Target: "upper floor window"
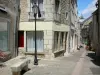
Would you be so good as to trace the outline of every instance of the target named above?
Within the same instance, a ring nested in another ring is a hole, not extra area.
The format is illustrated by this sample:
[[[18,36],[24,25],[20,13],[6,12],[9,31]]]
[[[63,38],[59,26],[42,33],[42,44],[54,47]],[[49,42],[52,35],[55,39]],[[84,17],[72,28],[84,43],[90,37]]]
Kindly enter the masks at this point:
[[[60,9],[60,0],[55,0],[55,11],[54,20],[58,22],[62,21],[61,20],[60,16],[61,18]]]
[[[68,12],[65,12],[65,19],[68,20]]]
[[[59,0],[55,0],[55,11],[57,14],[60,10],[60,1]]]
[[[3,22],[0,21],[0,51],[9,51],[9,22],[8,21],[6,22],[7,21]]]
[[[30,0],[30,11],[29,12],[31,20],[33,17],[34,19],[32,8],[35,3],[38,5],[39,10],[38,11],[37,18],[43,18],[44,17],[43,4],[43,0]]]

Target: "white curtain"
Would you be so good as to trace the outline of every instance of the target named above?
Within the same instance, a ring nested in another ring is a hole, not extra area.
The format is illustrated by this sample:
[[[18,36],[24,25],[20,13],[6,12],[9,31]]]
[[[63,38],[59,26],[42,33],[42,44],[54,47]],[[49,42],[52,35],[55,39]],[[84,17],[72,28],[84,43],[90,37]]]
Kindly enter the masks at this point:
[[[29,31],[31,32],[27,32],[27,51],[31,51],[34,52],[35,48],[35,32],[33,32]],[[37,33],[37,40],[36,38],[37,46],[37,51],[39,52],[43,52],[43,32],[39,31]]]
[[[37,32],[37,48],[38,52],[44,51],[43,50],[43,32],[39,32],[41,31]]]
[[[43,0],[38,0],[38,4],[41,15],[42,18],[44,14],[43,9]]]
[[[27,32],[27,50],[29,51],[33,51],[35,48],[35,42],[34,39],[35,41],[34,35],[35,37],[34,32]]]
[[[43,12],[43,0],[30,0],[30,5],[31,9],[30,7],[30,12],[32,12],[32,7],[34,4],[35,3],[38,5],[42,18],[44,13]]]

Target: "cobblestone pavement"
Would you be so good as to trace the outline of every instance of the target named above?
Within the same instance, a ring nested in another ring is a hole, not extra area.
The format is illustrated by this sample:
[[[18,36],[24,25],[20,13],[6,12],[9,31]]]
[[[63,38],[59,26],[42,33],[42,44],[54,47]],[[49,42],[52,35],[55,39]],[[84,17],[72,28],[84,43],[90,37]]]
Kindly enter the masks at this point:
[[[81,75],[100,75],[100,62],[96,61],[95,58],[95,53],[91,51],[87,51],[86,56],[84,59],[84,63],[83,66],[84,64]]]

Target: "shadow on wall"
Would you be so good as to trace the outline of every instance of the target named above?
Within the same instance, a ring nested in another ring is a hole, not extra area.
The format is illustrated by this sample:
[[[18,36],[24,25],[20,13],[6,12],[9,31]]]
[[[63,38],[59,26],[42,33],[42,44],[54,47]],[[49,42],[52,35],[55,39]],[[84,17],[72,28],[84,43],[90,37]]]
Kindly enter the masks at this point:
[[[92,53],[88,53],[87,56],[91,58],[92,63],[98,66],[100,66],[100,56],[97,57],[95,54],[95,52],[90,52]]]

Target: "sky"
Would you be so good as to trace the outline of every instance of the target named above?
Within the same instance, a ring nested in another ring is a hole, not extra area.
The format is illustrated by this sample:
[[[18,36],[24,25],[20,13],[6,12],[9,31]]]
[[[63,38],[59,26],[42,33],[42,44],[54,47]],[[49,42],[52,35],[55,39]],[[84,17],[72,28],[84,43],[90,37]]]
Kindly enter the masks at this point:
[[[96,4],[97,0],[78,0],[78,15],[80,16],[82,14],[84,18],[88,18],[90,15],[91,17],[91,15],[96,9],[95,2]]]

